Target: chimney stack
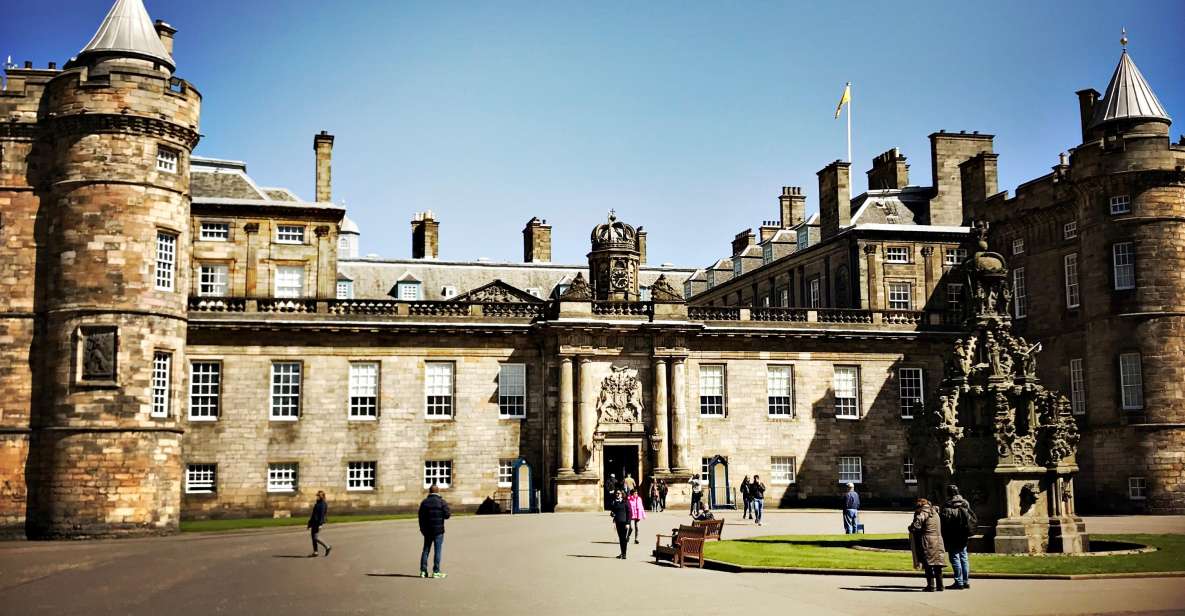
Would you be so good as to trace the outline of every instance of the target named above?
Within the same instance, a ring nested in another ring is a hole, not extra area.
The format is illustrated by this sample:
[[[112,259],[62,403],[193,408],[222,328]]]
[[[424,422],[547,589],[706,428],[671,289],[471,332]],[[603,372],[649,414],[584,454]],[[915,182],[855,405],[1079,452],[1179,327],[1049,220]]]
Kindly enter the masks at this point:
[[[647,257],[647,233],[640,225],[636,231],[636,248],[639,254],[639,264],[645,264]]]
[[[750,246],[755,244],[755,237],[756,237],[751,228],[737,233],[732,242],[732,254],[734,257],[738,255]]]
[[[318,134],[314,136],[315,166],[315,202],[322,203],[331,202],[331,162],[334,136],[323,130]]]
[[[426,211],[415,213],[411,222],[412,236],[412,259],[436,259],[438,255],[439,227],[439,222],[435,219],[434,214],[430,209]]]
[[[523,230],[524,248],[524,263],[546,263],[551,261],[551,226],[544,220],[534,217],[528,221]]]
[[[837,160],[817,172],[819,187],[819,199],[821,230],[821,239],[825,240],[838,234],[840,229],[849,225],[851,216],[850,177],[850,163]]]
[[[895,147],[873,158],[873,167],[867,172],[869,190],[900,189],[908,185],[909,179],[908,171],[909,166],[906,162],[906,157],[900,154],[899,149]]]
[[[963,220],[970,220],[978,218],[977,209],[985,203],[987,199],[998,192],[998,154],[987,152],[982,152],[963,162],[959,166],[961,180],[961,188]]]
[[[960,164],[982,152],[993,153],[993,135],[961,132],[957,133],[940,132],[930,134],[933,187],[934,193],[929,205],[929,225],[960,225],[963,221],[963,214]]]
[[[805,213],[806,197],[803,195],[801,187],[795,186],[782,186],[782,193],[779,197],[780,211],[780,224],[782,228],[791,228],[801,223],[805,220]]]
[[[157,19],[154,23],[154,28],[164,47],[170,56],[173,54],[174,46],[174,38],[177,30],[163,20]]]
[[[1094,112],[1094,108],[1100,96],[1099,91],[1092,89],[1081,90],[1076,93],[1079,101],[1082,144],[1090,140],[1090,124],[1092,120]]]

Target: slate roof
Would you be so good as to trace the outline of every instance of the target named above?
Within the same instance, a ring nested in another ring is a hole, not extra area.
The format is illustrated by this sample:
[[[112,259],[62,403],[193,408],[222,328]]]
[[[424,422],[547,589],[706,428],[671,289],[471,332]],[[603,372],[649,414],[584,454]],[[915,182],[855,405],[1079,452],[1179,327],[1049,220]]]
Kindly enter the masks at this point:
[[[1147,119],[1171,122],[1170,118],[1126,50],[1124,50],[1103,98],[1095,104],[1091,127],[1117,120]]]
[[[79,59],[92,55],[110,55],[135,57],[155,61],[168,66],[170,71],[175,69],[175,62],[163,45],[141,0],[117,0],[90,41],[78,54]]]

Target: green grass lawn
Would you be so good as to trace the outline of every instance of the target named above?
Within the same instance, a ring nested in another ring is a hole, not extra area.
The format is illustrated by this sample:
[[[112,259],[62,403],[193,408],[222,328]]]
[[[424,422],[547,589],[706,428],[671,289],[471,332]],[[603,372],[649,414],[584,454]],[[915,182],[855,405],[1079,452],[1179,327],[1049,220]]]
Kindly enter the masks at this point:
[[[888,540],[899,540],[907,536],[901,534],[861,535],[853,540],[852,535],[805,535],[775,536],[708,543],[705,547],[706,558],[744,566],[913,571],[911,556],[906,552],[875,552],[851,549],[854,544],[880,548]],[[1085,574],[1108,573],[1163,572],[1185,570],[1185,535],[1132,534],[1128,535],[1093,535],[1094,539],[1127,542],[1155,546],[1158,550],[1150,553],[1091,557],[1059,556],[1030,557],[971,553],[970,558],[972,577],[977,573]]]
[[[255,518],[181,521],[180,526],[181,532],[211,532],[248,529],[284,527],[295,526],[304,527],[307,522],[307,516],[285,518]],[[330,516],[328,523],[362,522],[416,518],[418,514],[412,513],[403,513],[399,514],[369,514]]]

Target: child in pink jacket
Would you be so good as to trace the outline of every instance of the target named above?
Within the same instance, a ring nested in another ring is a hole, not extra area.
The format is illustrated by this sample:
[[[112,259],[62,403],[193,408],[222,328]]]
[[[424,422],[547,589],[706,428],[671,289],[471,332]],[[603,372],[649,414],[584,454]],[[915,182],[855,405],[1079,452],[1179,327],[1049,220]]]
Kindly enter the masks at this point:
[[[638,545],[638,522],[646,517],[645,507],[643,501],[636,490],[632,490],[627,499],[632,525],[632,532],[634,536],[634,543]]]

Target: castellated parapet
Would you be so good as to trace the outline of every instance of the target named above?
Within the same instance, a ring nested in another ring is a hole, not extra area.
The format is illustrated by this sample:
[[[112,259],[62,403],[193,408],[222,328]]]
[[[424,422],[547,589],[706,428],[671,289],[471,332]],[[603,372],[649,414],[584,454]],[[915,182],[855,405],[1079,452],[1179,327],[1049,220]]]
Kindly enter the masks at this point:
[[[42,200],[36,251],[38,275],[44,279],[34,303],[39,322],[34,341],[33,396],[28,472],[29,536],[79,536],[171,532],[178,528],[181,473],[181,428],[177,420],[184,377],[190,251],[188,158],[197,141],[200,94],[166,69],[143,61],[105,57],[70,67],[47,82],[39,110],[37,143],[47,149],[45,173],[37,190]],[[172,253],[172,267],[157,270],[161,252]],[[154,372],[158,388],[163,378],[165,395],[153,400]]]

